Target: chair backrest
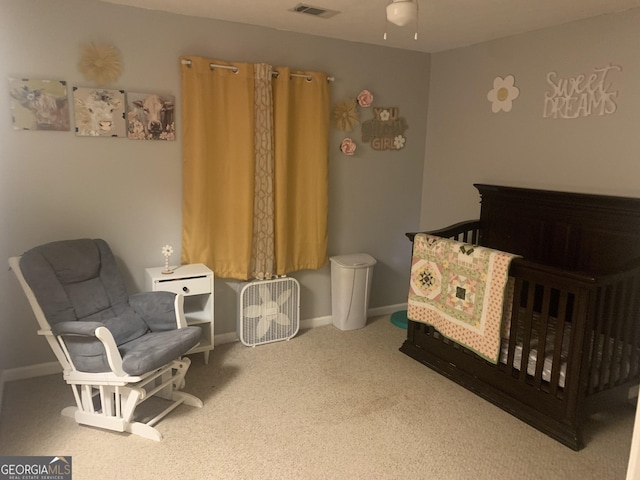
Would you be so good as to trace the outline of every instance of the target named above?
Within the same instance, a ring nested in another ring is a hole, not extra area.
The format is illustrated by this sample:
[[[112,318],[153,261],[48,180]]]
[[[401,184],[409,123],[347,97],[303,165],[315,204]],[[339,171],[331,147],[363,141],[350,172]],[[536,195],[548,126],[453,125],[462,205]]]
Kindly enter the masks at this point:
[[[100,239],[79,239],[53,242],[36,247],[24,253],[20,259],[20,268],[25,280],[33,292],[49,324],[70,321],[95,321],[104,323],[111,332],[118,345],[139,337],[148,331],[147,325],[129,304],[128,296],[125,286],[111,250],[105,241]]]

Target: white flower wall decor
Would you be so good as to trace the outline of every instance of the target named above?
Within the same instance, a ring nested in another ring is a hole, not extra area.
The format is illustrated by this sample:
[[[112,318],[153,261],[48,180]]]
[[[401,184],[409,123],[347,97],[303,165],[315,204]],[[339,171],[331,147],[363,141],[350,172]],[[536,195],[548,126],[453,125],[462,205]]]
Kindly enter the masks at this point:
[[[518,98],[520,91],[514,84],[515,80],[513,75],[508,75],[503,78],[499,76],[495,77],[493,84],[493,89],[487,93],[487,98],[492,104],[492,112],[497,113],[501,111],[510,112],[512,108],[514,100]]]

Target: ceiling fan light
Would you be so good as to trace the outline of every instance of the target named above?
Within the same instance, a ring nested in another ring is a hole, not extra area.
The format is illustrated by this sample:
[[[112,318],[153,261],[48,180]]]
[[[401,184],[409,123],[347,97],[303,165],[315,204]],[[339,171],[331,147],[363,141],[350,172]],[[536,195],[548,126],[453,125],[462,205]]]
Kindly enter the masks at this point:
[[[406,25],[413,21],[415,21],[417,17],[417,4],[412,0],[393,0],[386,8],[387,18],[389,22],[401,27]]]

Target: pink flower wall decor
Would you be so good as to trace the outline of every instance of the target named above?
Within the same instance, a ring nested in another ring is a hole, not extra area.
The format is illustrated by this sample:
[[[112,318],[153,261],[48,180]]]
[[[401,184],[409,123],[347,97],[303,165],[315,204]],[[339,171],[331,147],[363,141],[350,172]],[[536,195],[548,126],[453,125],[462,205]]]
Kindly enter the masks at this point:
[[[365,89],[360,92],[357,97],[358,104],[362,107],[370,107],[373,101],[373,95],[370,91]]]
[[[350,156],[354,154],[356,149],[356,145],[354,141],[350,138],[349,139],[348,137],[343,139],[340,146],[340,150],[346,155]]]

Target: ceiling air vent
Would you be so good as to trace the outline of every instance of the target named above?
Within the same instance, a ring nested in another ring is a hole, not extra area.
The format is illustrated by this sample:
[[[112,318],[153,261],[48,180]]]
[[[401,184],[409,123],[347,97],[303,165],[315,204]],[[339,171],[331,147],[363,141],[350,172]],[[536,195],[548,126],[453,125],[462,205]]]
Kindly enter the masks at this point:
[[[293,8],[289,11],[306,14],[322,18],[329,18],[339,13],[338,11],[326,9],[325,8],[313,6],[305,4],[298,4]]]

